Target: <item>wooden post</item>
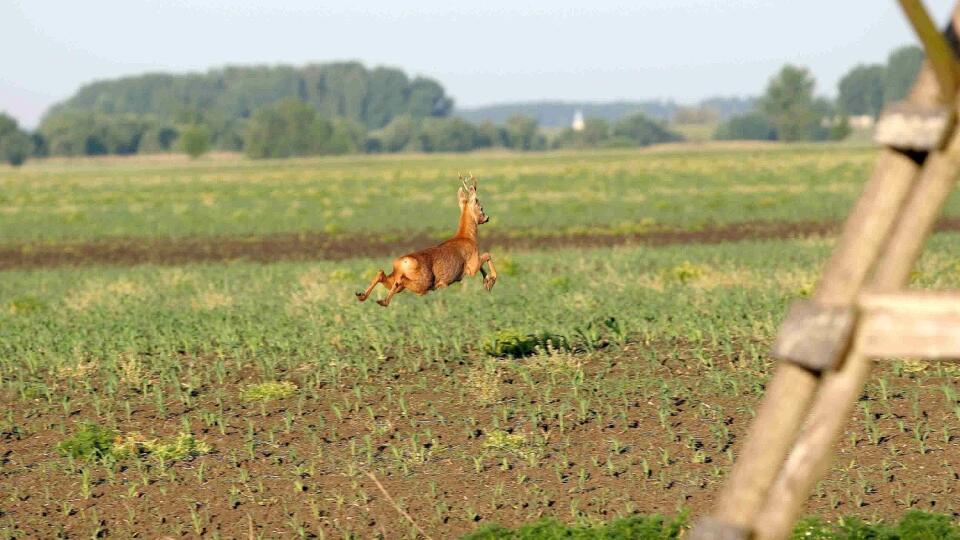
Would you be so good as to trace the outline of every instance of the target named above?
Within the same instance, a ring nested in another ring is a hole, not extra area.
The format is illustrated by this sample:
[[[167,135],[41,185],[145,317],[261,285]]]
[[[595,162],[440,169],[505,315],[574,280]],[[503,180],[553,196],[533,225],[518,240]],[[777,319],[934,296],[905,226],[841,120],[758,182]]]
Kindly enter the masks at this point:
[[[777,539],[787,536],[813,485],[827,467],[830,448],[844,426],[871,367],[868,356],[858,348],[863,343],[851,338],[857,326],[852,320],[870,271],[876,272],[869,282],[878,293],[901,289],[960,168],[960,135],[954,134],[956,111],[954,99],[960,74],[954,51],[935,28],[918,0],[901,0],[902,6],[920,36],[931,61],[925,63],[906,101],[886,115],[887,122],[877,128],[878,139],[885,145],[873,173],[848,220],[811,302],[792,309],[774,348],[786,360],[777,369],[729,479],[720,494],[714,516],[701,520],[689,536],[695,540],[725,540],[751,537]],[[937,321],[940,334],[932,344],[928,327],[914,333],[914,345],[942,354],[958,349],[950,340],[960,337]],[[795,436],[815,390],[816,398],[801,434]],[[815,325],[813,333],[787,335],[808,324]],[[960,22],[960,1],[953,13],[953,22]],[[906,315],[879,312],[875,322],[884,317]],[[940,151],[948,134],[951,138],[946,150]]]
[[[871,359],[855,346],[848,355],[838,371],[826,373],[805,428],[771,489],[764,507],[757,518],[755,530],[757,539],[778,539],[788,537],[794,522],[816,482],[823,476],[830,462],[831,450],[846,424],[872,365]],[[960,167],[960,132],[956,132],[945,150],[931,154],[924,165],[920,178],[901,214],[869,287],[872,292],[891,292],[903,288],[927,238],[955,183]]]
[[[721,529],[738,530],[743,538],[748,535],[770,487],[780,470],[804,418],[819,378],[816,373],[790,362],[783,362],[778,366],[728,480],[718,497],[712,526],[699,526],[692,531],[691,538],[695,540],[717,538]],[[852,306],[892,227],[920,166],[917,161],[899,151],[884,149],[867,184],[845,225],[837,246],[815,291],[814,300],[826,305]],[[919,104],[936,103],[939,96],[932,71],[925,67],[911,94],[911,100]]]

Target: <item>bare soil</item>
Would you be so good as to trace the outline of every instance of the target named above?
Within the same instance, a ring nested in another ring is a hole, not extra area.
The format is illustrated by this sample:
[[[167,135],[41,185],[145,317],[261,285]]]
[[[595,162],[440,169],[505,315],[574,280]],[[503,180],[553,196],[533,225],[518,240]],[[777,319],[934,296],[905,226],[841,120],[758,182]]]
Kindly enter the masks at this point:
[[[217,262],[241,260],[264,262],[284,260],[339,260],[362,257],[394,256],[435,244],[438,238],[420,233],[407,234],[398,239],[384,239],[368,235],[333,235],[311,232],[249,236],[205,236],[170,238],[150,237],[146,238],[120,237],[90,242],[45,244],[37,243],[0,246],[0,270],[42,268],[85,265],[119,265],[154,264],[175,265],[193,262]],[[693,230],[661,230],[632,234],[585,234],[539,235],[514,233],[510,235],[481,233],[480,242],[484,249],[546,249],[566,247],[597,247],[627,245],[652,245],[732,242],[745,240],[776,239],[832,234],[838,230],[838,222],[798,222],[753,221]],[[960,219],[941,222],[941,228],[960,231]]]
[[[16,521],[22,538],[79,537],[155,538],[217,535],[223,538],[295,537],[299,526],[307,537],[414,538],[409,525],[362,472],[374,469],[387,489],[433,538],[452,538],[490,522],[515,525],[542,517],[608,519],[633,512],[673,514],[681,507],[694,509],[693,518],[709,509],[729,467],[728,448],[736,452],[750,422],[757,397],[703,392],[706,371],[676,343],[662,344],[662,361],[652,367],[642,349],[657,345],[634,344],[581,356],[585,380],[602,380],[622,396],[583,394],[588,404],[563,409],[558,403],[569,398],[569,387],[545,398],[506,368],[495,377],[500,390],[494,402],[485,402],[464,389],[475,360],[428,364],[419,370],[397,369],[388,357],[378,371],[349,375],[336,384],[319,384],[312,394],[260,405],[237,399],[241,387],[262,377],[252,365],[230,369],[221,387],[198,387],[192,405],[170,400],[161,413],[155,406],[144,406],[132,387],[115,400],[137,403],[128,414],[116,412],[123,429],[174,435],[187,414],[194,420],[194,433],[214,446],[214,453],[165,467],[121,463],[112,471],[90,464],[90,495],[82,496],[80,463],[74,471],[53,449],[79,419],[105,421],[80,392],[65,402],[25,401],[11,395],[0,395],[0,408],[11,411],[13,427],[0,434],[0,522]],[[934,376],[894,375],[885,368],[878,373],[890,383],[885,401],[871,390],[859,401],[869,403],[882,437],[870,439],[859,411],[838,449],[833,469],[808,504],[808,512],[827,518],[854,514],[869,519],[894,517],[911,507],[942,512],[956,512],[960,456],[955,450],[960,420],[941,394],[945,385],[957,389],[956,380]],[[494,426],[545,439],[541,458],[533,465],[517,454],[483,448]],[[690,388],[697,398],[647,395],[635,388],[638,377],[659,377]],[[197,425],[196,417],[222,410],[226,430]],[[532,369],[535,385],[555,384],[562,376]],[[405,388],[405,409],[384,407],[387,393],[399,394]],[[288,373],[279,375],[310,388],[309,374]],[[718,350],[718,370],[738,370]],[[183,358],[186,372],[211,360]],[[715,443],[717,429],[729,430],[722,448]],[[704,413],[724,411],[715,422],[704,421]],[[525,416],[540,405],[545,413],[535,419]],[[925,449],[913,434],[927,431]],[[612,402],[619,416],[603,410]],[[213,396],[221,390],[228,397],[220,402]],[[623,449],[612,451],[614,439]]]
[[[220,262],[237,261],[272,262],[286,260],[341,260],[353,258],[395,256],[438,243],[436,237],[413,232],[396,239],[385,239],[367,235],[333,235],[311,232],[245,236],[201,236],[172,238],[150,237],[117,237],[102,241],[46,244],[35,243],[0,246],[0,270],[46,268],[65,266],[106,265],[126,266],[141,264],[177,265],[194,262]],[[674,244],[708,244],[754,240],[794,238],[837,234],[842,223],[833,221],[788,222],[782,221],[751,221],[692,230],[660,230],[630,234],[563,234],[559,235],[517,234],[481,234],[480,242],[483,249],[502,249],[515,250],[634,245],[660,246]],[[936,231],[960,231],[960,218],[943,218],[937,224]]]

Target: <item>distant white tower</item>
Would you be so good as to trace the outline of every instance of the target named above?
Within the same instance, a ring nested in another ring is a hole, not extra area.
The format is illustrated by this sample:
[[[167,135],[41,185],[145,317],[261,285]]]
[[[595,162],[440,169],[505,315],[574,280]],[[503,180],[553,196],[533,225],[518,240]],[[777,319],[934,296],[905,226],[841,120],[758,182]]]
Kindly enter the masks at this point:
[[[572,130],[578,132],[583,131],[585,126],[584,118],[581,110],[577,109],[575,112],[571,126]]]

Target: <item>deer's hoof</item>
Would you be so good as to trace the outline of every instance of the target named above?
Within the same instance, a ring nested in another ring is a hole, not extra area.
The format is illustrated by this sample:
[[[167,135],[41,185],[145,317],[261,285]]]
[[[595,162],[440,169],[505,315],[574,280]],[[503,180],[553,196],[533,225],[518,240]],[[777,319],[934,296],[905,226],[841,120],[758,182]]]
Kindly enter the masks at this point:
[[[491,291],[496,281],[495,277],[491,276],[491,277],[486,278],[483,283],[484,287],[488,292]]]
[[[388,302],[387,302],[383,300],[377,300],[377,304],[378,304],[383,307],[388,307]]]
[[[355,292],[355,295],[358,300],[358,301],[362,302],[366,300],[367,296],[362,292],[358,291],[359,292]]]

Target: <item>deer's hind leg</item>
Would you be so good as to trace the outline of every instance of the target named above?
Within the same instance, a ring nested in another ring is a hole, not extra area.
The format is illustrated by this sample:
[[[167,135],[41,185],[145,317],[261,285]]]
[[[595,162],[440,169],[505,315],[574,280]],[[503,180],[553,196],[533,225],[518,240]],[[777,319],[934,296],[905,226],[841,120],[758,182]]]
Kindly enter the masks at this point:
[[[388,306],[393,296],[408,287],[413,287],[414,292],[419,292],[416,286],[417,280],[421,273],[420,262],[412,256],[404,256],[395,260],[393,264],[393,273],[385,278],[385,284],[389,289],[387,297],[376,302],[384,307]]]
[[[388,283],[388,277],[381,268],[368,287],[363,292],[359,291],[355,293],[358,300],[362,302],[367,299],[374,288],[381,283],[385,283],[385,285],[389,290],[393,285],[392,281]]]

